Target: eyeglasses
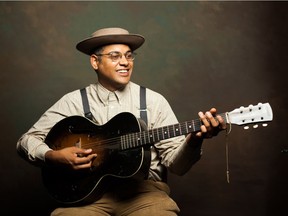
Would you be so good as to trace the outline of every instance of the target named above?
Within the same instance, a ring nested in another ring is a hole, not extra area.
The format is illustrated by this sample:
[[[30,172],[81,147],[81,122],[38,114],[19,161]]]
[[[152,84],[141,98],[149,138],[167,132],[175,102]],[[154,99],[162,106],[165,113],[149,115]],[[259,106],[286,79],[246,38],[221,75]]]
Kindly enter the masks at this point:
[[[124,55],[127,61],[133,61],[135,59],[136,53],[130,52],[131,51],[124,53],[126,54],[123,54],[120,52],[116,51],[112,51],[112,52],[105,54],[96,54],[96,56],[108,56],[113,62],[117,62],[120,61],[120,58],[121,60],[123,55]]]

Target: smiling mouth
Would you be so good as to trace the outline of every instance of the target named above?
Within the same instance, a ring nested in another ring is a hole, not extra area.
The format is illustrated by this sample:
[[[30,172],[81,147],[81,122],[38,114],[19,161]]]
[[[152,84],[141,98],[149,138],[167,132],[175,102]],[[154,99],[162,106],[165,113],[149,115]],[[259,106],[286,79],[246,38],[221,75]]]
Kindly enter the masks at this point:
[[[121,69],[123,70],[117,70],[118,73],[128,73],[129,70],[125,69]]]
[[[126,69],[120,69],[122,70],[117,70],[118,73],[122,74],[126,74],[130,71]]]

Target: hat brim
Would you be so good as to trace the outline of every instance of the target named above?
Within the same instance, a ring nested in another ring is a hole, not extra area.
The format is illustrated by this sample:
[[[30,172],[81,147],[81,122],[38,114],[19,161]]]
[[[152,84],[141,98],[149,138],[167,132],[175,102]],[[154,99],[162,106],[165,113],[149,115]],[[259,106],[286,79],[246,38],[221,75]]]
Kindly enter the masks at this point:
[[[76,45],[76,48],[80,51],[88,55],[90,55],[99,47],[112,44],[125,44],[129,46],[132,51],[136,50],[138,48],[143,44],[145,40],[143,36],[135,34],[123,35],[124,34],[120,35],[108,35],[88,38],[80,42]]]

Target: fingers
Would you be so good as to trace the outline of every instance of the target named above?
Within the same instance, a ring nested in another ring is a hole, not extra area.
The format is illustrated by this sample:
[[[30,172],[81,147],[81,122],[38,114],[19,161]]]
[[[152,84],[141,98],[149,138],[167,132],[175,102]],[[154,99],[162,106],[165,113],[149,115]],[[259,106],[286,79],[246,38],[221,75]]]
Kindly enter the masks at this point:
[[[97,156],[97,154],[92,152],[92,149],[83,149],[75,147],[72,147],[72,151],[74,156],[73,158],[70,158],[70,164],[72,167],[72,168],[76,170],[86,168],[90,168],[93,162],[93,161]]]
[[[203,124],[201,127],[202,132],[206,132],[212,128],[210,127],[217,127],[219,124],[218,120],[214,118],[214,117],[211,112],[207,112],[204,114],[203,112],[199,112],[198,114]]]
[[[219,115],[216,116],[216,117],[219,123],[219,128],[223,130],[227,129],[226,128],[226,123],[223,118]]]
[[[201,132],[196,133],[196,136],[201,136],[204,138],[210,138],[217,135],[219,132],[220,131],[226,128],[226,125],[223,119],[220,115],[216,115],[217,110],[215,108],[211,108],[209,111],[205,112],[205,115],[203,112],[199,112],[198,114],[202,123],[201,128],[200,126]]]
[[[77,157],[74,162],[74,168],[78,169],[85,168],[90,168],[92,164],[93,160],[98,156],[95,154],[90,154],[90,155],[82,157]]]

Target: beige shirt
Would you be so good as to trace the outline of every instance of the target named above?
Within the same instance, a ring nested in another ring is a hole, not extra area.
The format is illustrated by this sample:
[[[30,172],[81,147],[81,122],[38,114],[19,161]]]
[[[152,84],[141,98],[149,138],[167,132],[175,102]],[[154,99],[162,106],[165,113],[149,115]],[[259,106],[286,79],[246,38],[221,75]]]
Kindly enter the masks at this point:
[[[22,135],[17,144],[17,149],[23,157],[36,165],[45,162],[45,153],[50,150],[49,146],[44,143],[47,134],[56,123],[66,117],[74,115],[84,116],[81,94],[78,89],[65,95],[44,113],[28,132]],[[99,83],[89,85],[86,88],[90,109],[96,124],[101,125],[105,124],[114,116],[122,112],[131,112],[135,117],[140,118],[140,86],[131,81],[123,90],[119,91],[111,92],[106,89]],[[187,172],[194,163],[200,159],[201,153],[201,144],[193,145],[187,144],[183,136],[163,140],[154,144],[151,153],[151,162],[149,174],[149,179],[162,180],[161,173],[163,166],[167,167],[171,172],[181,175]],[[166,99],[158,93],[146,88],[146,101],[147,105],[148,129],[157,128],[178,123],[175,115]]]

